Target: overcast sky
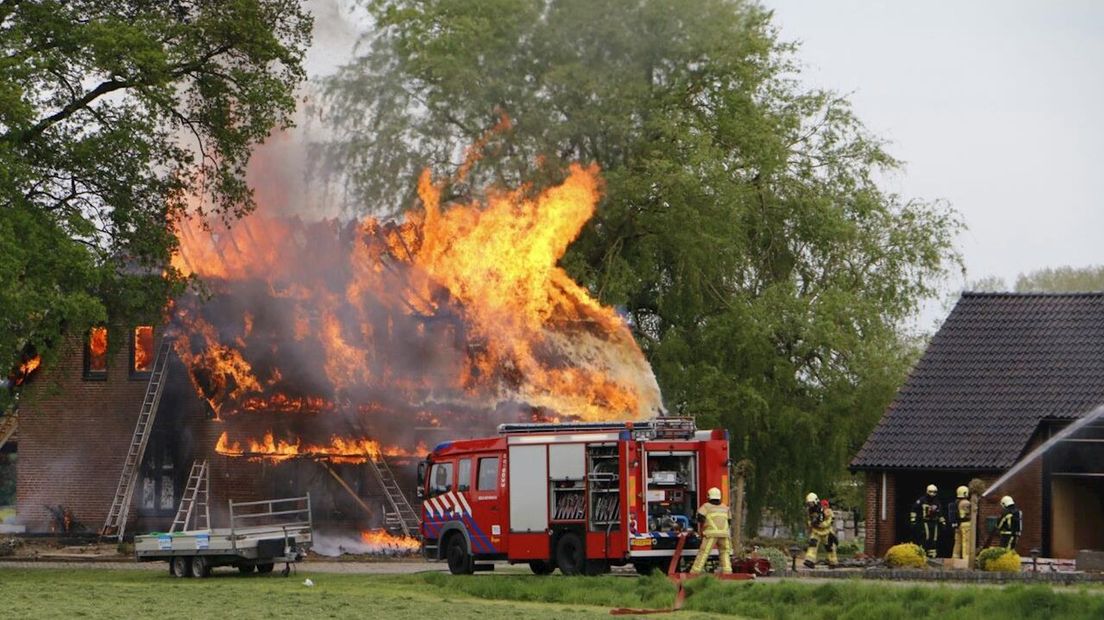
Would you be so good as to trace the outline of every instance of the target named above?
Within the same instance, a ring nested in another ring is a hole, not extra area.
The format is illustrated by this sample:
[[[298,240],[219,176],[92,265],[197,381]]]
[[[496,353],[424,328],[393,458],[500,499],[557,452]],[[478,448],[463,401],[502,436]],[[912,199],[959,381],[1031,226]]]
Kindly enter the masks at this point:
[[[775,22],[784,40],[801,41],[799,59],[806,65],[805,82],[848,94],[860,119],[876,134],[890,141],[889,152],[907,163],[904,172],[891,178],[886,187],[907,197],[948,200],[970,228],[958,239],[970,280],[996,274],[1012,285],[1019,273],[1059,265],[1083,266],[1104,263],[1104,175],[1101,148],[1104,138],[1104,2],[1092,0],[869,2],[855,0],[762,0],[775,14]]]

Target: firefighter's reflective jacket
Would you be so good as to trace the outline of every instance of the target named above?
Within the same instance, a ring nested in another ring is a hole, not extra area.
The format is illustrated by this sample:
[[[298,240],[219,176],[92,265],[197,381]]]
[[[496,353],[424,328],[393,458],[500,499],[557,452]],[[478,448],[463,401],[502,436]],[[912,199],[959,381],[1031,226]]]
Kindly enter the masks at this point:
[[[697,513],[704,522],[703,535],[714,537],[721,537],[729,535],[729,511],[727,507],[719,504],[705,503],[699,507]]]
[[[1023,521],[1022,511],[1013,504],[1004,509],[998,524],[998,533],[1002,536],[1018,536],[1022,533]]]
[[[914,525],[920,522],[937,522],[944,525],[946,522],[942,509],[936,497],[925,495],[916,500],[909,514],[909,523]]]
[[[947,505],[947,510],[948,522],[952,527],[956,527],[961,523],[966,523],[970,522],[971,516],[971,507],[970,500],[966,499],[957,499]]]
[[[823,535],[833,531],[833,513],[830,507],[820,503],[808,507],[806,523],[809,530],[813,535]]]

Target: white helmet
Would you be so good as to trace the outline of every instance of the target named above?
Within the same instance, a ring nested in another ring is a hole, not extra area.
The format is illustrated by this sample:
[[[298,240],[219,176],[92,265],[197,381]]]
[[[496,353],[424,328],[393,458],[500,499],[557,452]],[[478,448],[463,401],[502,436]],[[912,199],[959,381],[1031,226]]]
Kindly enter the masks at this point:
[[[711,487],[707,492],[707,496],[709,500],[720,500],[722,495],[720,489],[716,487]]]
[[[1000,501],[1000,505],[1005,508],[1006,508],[1014,504],[1014,500],[1011,496],[1005,495],[1007,496],[1002,497]]]
[[[938,488],[933,484],[929,484],[926,489],[927,494],[933,496],[937,494],[938,490]]]
[[[815,493],[811,492],[809,493],[808,493],[805,499],[806,503],[815,503],[818,501],[818,497]]]

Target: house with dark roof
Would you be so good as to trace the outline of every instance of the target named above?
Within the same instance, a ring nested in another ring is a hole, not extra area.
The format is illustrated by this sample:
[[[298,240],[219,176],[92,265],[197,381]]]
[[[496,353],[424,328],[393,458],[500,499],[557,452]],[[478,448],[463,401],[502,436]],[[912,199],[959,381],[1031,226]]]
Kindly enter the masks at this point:
[[[893,544],[909,540],[908,509],[929,484],[936,484],[944,504],[952,502],[956,488],[977,477],[990,485],[1071,422],[1093,413],[1104,403],[1104,293],[1046,294],[964,293],[850,466],[866,475],[866,552],[881,555]],[[1104,418],[1059,441],[981,499],[977,532],[979,546],[987,541],[986,519],[1000,514],[999,498],[1010,494],[1024,513],[1024,531],[1017,548],[1022,556],[1037,548],[1044,556],[1070,558],[1080,549],[1104,549]],[[942,557],[950,556],[951,534],[943,534]]]

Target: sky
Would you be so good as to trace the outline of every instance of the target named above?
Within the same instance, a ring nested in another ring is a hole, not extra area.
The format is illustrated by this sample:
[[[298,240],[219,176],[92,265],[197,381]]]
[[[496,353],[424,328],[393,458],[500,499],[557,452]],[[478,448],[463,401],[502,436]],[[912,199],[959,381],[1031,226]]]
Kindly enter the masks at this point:
[[[1089,0],[1041,0],[886,2],[847,0],[761,0],[774,13],[781,40],[801,42],[798,58],[804,66],[803,82],[848,95],[858,116],[874,134],[888,141],[888,152],[905,163],[904,171],[886,179],[885,188],[908,198],[947,201],[961,216],[968,228],[957,240],[968,273],[947,284],[952,290],[985,276],[1000,276],[1011,286],[1019,274],[1046,267],[1104,264],[1104,156],[1104,2]],[[939,303],[924,310],[923,322],[941,321],[948,308]]]

